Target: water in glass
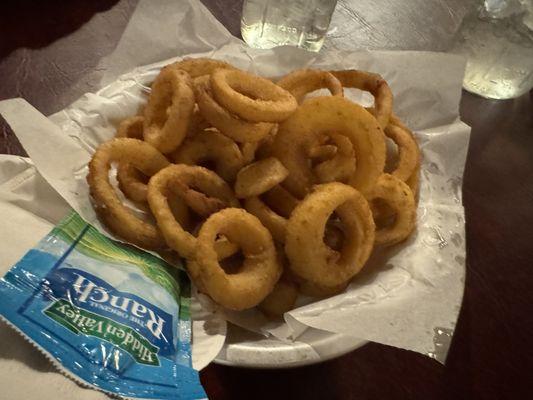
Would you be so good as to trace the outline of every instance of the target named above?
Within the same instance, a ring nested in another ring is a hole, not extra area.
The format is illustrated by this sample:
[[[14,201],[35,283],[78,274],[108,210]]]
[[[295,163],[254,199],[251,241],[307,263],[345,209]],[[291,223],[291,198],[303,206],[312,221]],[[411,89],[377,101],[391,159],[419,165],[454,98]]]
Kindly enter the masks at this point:
[[[250,46],[258,48],[270,48],[285,45],[291,45],[301,47],[311,51],[319,51],[324,41],[337,0],[294,0],[290,1],[280,0],[244,0],[241,24],[241,31],[243,38]]]
[[[463,85],[466,90],[488,98],[501,99],[515,98],[527,92],[533,88],[533,0],[483,0],[479,8],[464,20],[457,43],[452,51],[466,56],[467,63]]]

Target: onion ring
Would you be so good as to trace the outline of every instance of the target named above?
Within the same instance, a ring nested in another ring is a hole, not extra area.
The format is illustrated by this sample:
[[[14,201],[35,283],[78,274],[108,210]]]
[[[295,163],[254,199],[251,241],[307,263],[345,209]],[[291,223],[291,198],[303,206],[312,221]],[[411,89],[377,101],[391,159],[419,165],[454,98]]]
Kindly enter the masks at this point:
[[[419,180],[421,160],[421,153],[415,136],[411,130],[393,113],[391,116],[389,124],[384,132],[396,145],[398,149],[398,159],[396,167],[390,174],[405,182],[411,188],[416,202],[418,202],[419,190]],[[372,205],[372,210],[376,219],[381,219],[393,216],[395,212],[389,207],[383,207],[379,204],[374,202]]]
[[[214,171],[221,177],[228,182],[233,182],[237,174],[244,164],[241,152],[238,146],[233,140],[213,129],[208,129],[202,131],[191,137],[186,138],[180,146],[171,156],[175,163],[191,165],[200,165],[204,162],[214,162]]]
[[[167,244],[185,258],[193,257],[197,239],[190,233],[175,219],[169,206],[168,198],[173,195],[179,196],[186,204],[197,212],[203,214],[208,214],[214,210],[210,208],[212,204],[202,202],[201,194],[192,187],[197,187],[211,197],[204,196],[207,200],[213,197],[221,201],[215,204],[216,210],[222,206],[238,206],[238,202],[227,184],[213,172],[202,167],[181,164],[167,166],[152,177],[148,185],[148,202]]]
[[[315,144],[309,148],[307,153],[308,157],[321,163],[334,157],[337,152],[337,146],[329,144]]]
[[[331,140],[335,143],[337,150],[335,155],[330,159],[322,162],[313,168],[314,173],[320,183],[337,182],[345,183],[349,182],[356,169],[356,164],[355,153],[351,142],[348,137],[337,134],[331,134]]]
[[[133,201],[137,207],[143,210],[149,210],[147,203],[148,182],[149,178],[143,174],[129,163],[119,163],[117,167],[117,179],[119,183],[119,187],[126,197]],[[189,214],[187,205],[177,196],[169,197],[169,205],[172,212],[176,219],[183,227],[188,228],[190,221]]]
[[[277,82],[277,85],[290,92],[295,98],[298,103],[302,102],[306,94],[307,94],[320,89],[328,89],[333,96],[343,96],[343,88],[341,83],[337,78],[327,71],[312,69],[299,69],[301,70],[296,70],[286,75]]]
[[[130,164],[119,163],[117,167],[117,179],[119,183],[119,187],[128,198],[134,202],[136,206],[144,210],[150,210],[147,205],[148,177],[143,174]],[[169,199],[169,205],[175,218],[182,226],[187,227],[189,226],[189,215],[187,205],[175,195]]]
[[[168,65],[165,68],[180,70],[185,71],[192,79],[197,78],[205,75],[209,75],[213,73],[216,69],[234,69],[235,67],[223,61],[207,58],[199,57],[201,58],[186,58],[181,61],[176,62]]]
[[[199,109],[203,117],[216,128],[226,135],[239,142],[256,142],[268,135],[274,124],[263,122],[256,123],[245,121],[233,115],[219,104],[213,97],[211,86],[209,79],[202,78],[196,81],[194,87],[195,94]]]
[[[117,168],[117,178],[121,191],[131,200],[137,203],[142,203],[146,202],[147,182],[148,178],[130,164],[126,163],[118,163]],[[140,116],[135,116],[123,120],[119,125],[115,137],[120,138],[126,138],[143,139],[143,129],[144,117]]]
[[[257,196],[245,198],[244,206],[247,211],[257,217],[268,230],[276,241],[280,243],[284,243],[288,220],[284,217],[276,213]]]
[[[393,106],[393,95],[386,81],[378,74],[357,70],[346,70],[342,71],[330,71],[342,84],[346,88],[356,88],[361,90],[370,92],[374,97],[374,112],[373,112],[381,127],[383,130],[388,125]]]
[[[221,261],[225,260],[231,257],[239,251],[239,247],[230,242],[225,238],[216,240],[215,245],[214,245],[218,260]],[[200,293],[207,293],[207,290],[202,282],[200,268],[199,264],[193,259],[189,259],[191,260],[186,260],[186,266],[187,272],[191,280],[195,285]],[[237,264],[237,269],[239,266]]]
[[[316,286],[335,287],[347,282],[362,269],[372,250],[374,241],[375,226],[368,203],[364,197],[356,189],[341,183],[329,183],[316,186],[313,191],[297,206],[291,215],[287,227],[285,245],[285,249],[289,262],[290,269],[296,276]],[[338,215],[343,224],[345,237],[341,251],[337,252],[328,247],[323,240],[326,224],[333,211]]]
[[[411,189],[415,197],[415,201],[419,202],[418,201],[420,172],[421,162],[421,155],[417,140],[415,136],[411,130],[393,113],[391,117],[390,123],[397,126],[402,129],[410,135],[416,147],[416,151],[418,155],[416,165],[411,174],[405,181]]]
[[[281,186],[277,185],[262,195],[266,203],[278,214],[288,218],[294,209],[298,204],[298,200],[293,196],[285,189]]]
[[[254,156],[256,160],[259,160],[270,157],[272,154],[272,148],[276,134],[277,134],[278,126],[276,123],[272,129],[269,135],[256,144],[257,146],[254,152]],[[250,160],[250,162],[254,160]],[[244,153],[244,148],[243,151]]]
[[[190,119],[189,126],[186,136],[189,137],[194,136],[196,133],[212,127],[210,123],[204,118],[199,109],[197,105],[196,105]]]
[[[273,148],[273,156],[279,159],[289,171],[289,175],[282,185],[297,197],[302,198],[306,195],[316,180],[307,158],[307,149],[321,137],[333,133],[348,137],[351,141],[357,162],[356,170],[347,183],[363,192],[369,191],[382,172],[385,164],[385,137],[375,118],[363,108],[342,97],[331,96],[308,98],[290,118],[280,124]]]
[[[298,287],[294,282],[287,277],[287,274],[283,274],[280,279],[274,287],[272,291],[258,306],[258,307],[264,314],[270,318],[278,318],[293,308],[298,296]]]
[[[173,216],[180,225],[185,229],[189,229],[191,226],[191,220],[188,206],[182,199],[177,196],[173,196],[168,199],[168,203]]]
[[[394,141],[398,148],[398,162],[396,168],[390,174],[405,182],[414,172],[419,162],[419,149],[416,140],[412,134],[399,126],[392,123],[385,128],[385,134]]]
[[[200,266],[198,264],[193,258],[189,258],[191,259],[186,259],[186,267],[187,273],[191,281],[201,293],[206,293],[207,291],[202,281]]]
[[[354,157],[354,152],[353,145],[349,138],[345,136],[334,133],[329,135],[329,138],[333,144],[337,149],[336,155],[341,155]]]
[[[392,124],[396,125],[410,133],[414,138],[414,134],[395,113],[392,113],[390,117],[390,124]],[[372,108],[369,109],[372,110]]]
[[[192,276],[193,281],[199,280],[206,293],[216,302],[226,308],[236,310],[241,310],[253,307],[260,303],[273,289],[280,277],[282,271],[271,236],[267,229],[263,227],[257,218],[241,209],[228,208],[211,215],[204,223],[200,229],[198,236],[195,261],[197,274]],[[214,244],[218,235],[225,235],[230,241],[239,245],[244,256],[244,261],[240,271],[234,274],[226,274],[219,263],[217,253],[214,248]]]
[[[230,241],[224,236],[220,237],[222,238],[217,239],[215,243],[215,247],[219,261],[225,259],[235,254],[239,251],[239,247],[235,244]]]
[[[111,162],[128,163],[148,176],[152,176],[169,164],[168,160],[152,146],[140,140],[127,138],[117,138],[104,143],[97,148],[89,164],[89,172],[87,179],[95,205],[95,209],[106,225],[117,235],[134,244],[147,249],[156,249],[164,247],[164,241],[159,231],[155,226],[136,217],[129,208],[122,204],[109,180],[109,171]]]
[[[396,218],[392,225],[382,228],[377,228],[375,235],[375,243],[388,246],[398,243],[406,239],[410,235],[414,228],[416,223],[416,205],[413,194],[408,185],[396,177],[389,174],[383,174],[378,180],[372,192],[367,199],[371,202],[377,199],[382,199],[394,212]]]
[[[144,116],[134,116],[125,119],[121,121],[117,129],[116,138],[133,138],[141,140],[143,139],[143,132]]]
[[[341,156],[337,156],[329,160],[325,161],[316,166],[313,170],[318,182],[321,183],[336,182],[347,183],[353,175],[355,171],[355,164],[356,162],[354,157]]]
[[[261,142],[245,142],[240,145],[241,152],[243,159],[244,165],[247,165],[253,162],[256,157],[256,153],[259,148]]]
[[[271,233],[274,239],[280,243],[284,243],[287,223],[292,212],[299,201],[280,185],[276,185],[268,191],[259,196],[251,197],[245,200],[245,208],[251,213],[256,216]]]
[[[171,182],[172,186],[171,191],[178,195],[188,206],[200,216],[207,217],[213,213],[230,206],[235,207],[239,207],[239,202],[235,197],[230,187],[215,173],[205,168],[197,166],[188,166],[181,164],[172,167],[172,171],[168,173],[172,175]]]
[[[186,136],[193,111],[195,102],[191,78],[184,71],[168,68],[164,68],[157,77],[152,86],[152,90],[146,107],[144,113],[144,131],[143,133],[145,141],[151,144],[163,153],[169,153],[176,149]]]
[[[149,178],[144,175],[132,165],[128,163],[119,163],[117,166],[117,179],[120,189],[125,195],[129,199],[136,203],[145,203],[147,194],[147,183]]]
[[[283,181],[288,175],[288,171],[279,160],[273,157],[270,157],[253,163],[246,166],[238,172],[235,184],[235,193],[238,198],[244,198],[261,195]]]
[[[267,79],[238,70],[219,69],[213,72],[210,79],[212,90],[216,101],[231,112],[246,120],[254,122],[279,122],[284,120],[292,114],[297,107],[297,103],[294,97],[288,92]]]

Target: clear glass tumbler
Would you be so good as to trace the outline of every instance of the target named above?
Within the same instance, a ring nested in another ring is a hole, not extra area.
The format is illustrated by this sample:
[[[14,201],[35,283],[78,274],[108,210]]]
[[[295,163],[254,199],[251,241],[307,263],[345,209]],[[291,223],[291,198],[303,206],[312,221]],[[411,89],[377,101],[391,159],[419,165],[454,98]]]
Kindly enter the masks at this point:
[[[466,56],[467,62],[463,86],[467,90],[487,98],[500,99],[515,98],[527,92],[533,88],[533,0],[485,0],[478,3],[479,7],[464,19],[456,44],[451,51]]]
[[[285,45],[291,45],[317,52],[321,48],[325,38],[337,0],[244,0],[241,24],[241,33],[248,46],[259,48],[270,48]]]

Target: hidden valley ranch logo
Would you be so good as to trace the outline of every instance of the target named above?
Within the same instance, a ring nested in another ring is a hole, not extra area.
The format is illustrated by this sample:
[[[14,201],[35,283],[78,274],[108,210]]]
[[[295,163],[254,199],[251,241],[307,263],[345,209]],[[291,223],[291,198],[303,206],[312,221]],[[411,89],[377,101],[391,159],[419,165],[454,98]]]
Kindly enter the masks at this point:
[[[118,347],[128,353],[140,364],[159,366],[159,360],[158,355],[166,355],[172,352],[172,340],[171,315],[141,298],[132,294],[120,292],[103,280],[84,271],[68,268],[62,268],[55,271],[52,276],[48,278],[48,286],[53,294],[54,302],[44,310],[45,314],[75,334],[82,334],[102,339]]]

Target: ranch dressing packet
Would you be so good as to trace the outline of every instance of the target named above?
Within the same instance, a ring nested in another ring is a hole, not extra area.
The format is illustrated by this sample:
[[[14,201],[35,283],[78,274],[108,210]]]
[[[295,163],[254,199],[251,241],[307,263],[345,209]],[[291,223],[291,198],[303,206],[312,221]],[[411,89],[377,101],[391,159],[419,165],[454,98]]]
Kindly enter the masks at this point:
[[[197,373],[191,366],[190,282],[184,272],[172,267],[157,257],[132,247],[114,241],[102,235],[73,211],[6,273],[0,281],[0,315],[37,346],[63,371],[78,381],[95,387],[103,391],[125,397],[149,399],[171,399],[182,400],[206,398]]]

